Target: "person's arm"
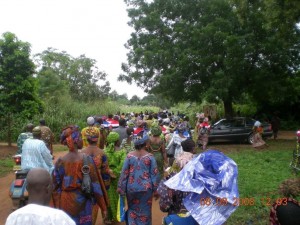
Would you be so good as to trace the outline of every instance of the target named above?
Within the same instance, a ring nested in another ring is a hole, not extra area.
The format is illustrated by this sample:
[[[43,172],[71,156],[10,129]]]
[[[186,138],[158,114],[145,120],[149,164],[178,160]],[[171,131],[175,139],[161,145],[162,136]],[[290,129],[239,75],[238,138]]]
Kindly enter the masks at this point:
[[[156,192],[159,182],[160,177],[159,172],[155,158],[152,155],[150,159],[151,160],[150,171],[150,177],[152,185],[153,191]]]
[[[161,147],[161,153],[163,158],[164,164],[164,168],[167,168],[168,166],[168,161],[165,147],[165,143],[163,143]]]
[[[117,153],[117,157],[118,163],[116,168],[115,170],[117,174],[118,172],[118,176],[120,174],[123,167],[123,164],[125,160],[127,155],[126,150],[122,150],[124,149],[121,150],[116,152]]]
[[[129,177],[129,158],[128,155],[124,162],[118,183],[118,185],[117,192],[121,195],[126,195],[127,186],[127,182]]]
[[[50,173],[51,174],[54,168],[54,166],[52,160],[52,155],[50,153],[49,149],[48,149],[43,141],[41,141],[40,144],[41,153],[42,157],[44,160],[44,161],[48,168],[46,168]]]
[[[22,148],[21,150],[22,146],[22,139],[21,141],[22,137],[21,139],[21,133],[18,137],[17,141],[17,145],[18,149],[17,152],[19,155],[22,151]]]

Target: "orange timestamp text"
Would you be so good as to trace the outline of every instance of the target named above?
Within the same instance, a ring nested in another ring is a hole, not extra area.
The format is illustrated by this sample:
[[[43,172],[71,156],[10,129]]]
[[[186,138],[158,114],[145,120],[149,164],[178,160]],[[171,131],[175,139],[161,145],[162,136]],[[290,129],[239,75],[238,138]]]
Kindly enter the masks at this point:
[[[217,206],[226,206],[227,204],[231,204],[235,206],[255,206],[258,204],[260,204],[266,206],[270,206],[274,204],[275,203],[278,205],[287,205],[288,199],[286,197],[274,199],[267,197],[263,197],[258,200],[256,198],[252,197],[247,197],[239,198],[235,197],[230,201],[229,202],[227,198],[219,198],[213,199],[209,197],[205,197],[207,198],[200,198],[200,205],[203,206],[208,206],[212,205]]]

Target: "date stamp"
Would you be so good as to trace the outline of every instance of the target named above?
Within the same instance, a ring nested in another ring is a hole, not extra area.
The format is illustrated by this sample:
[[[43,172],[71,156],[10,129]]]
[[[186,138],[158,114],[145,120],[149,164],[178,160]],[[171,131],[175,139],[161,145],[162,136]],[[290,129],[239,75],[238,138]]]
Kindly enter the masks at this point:
[[[263,197],[259,199],[260,198],[249,197],[237,198],[235,197],[229,201],[227,198],[219,198],[213,199],[209,197],[205,197],[207,198],[200,198],[200,205],[204,207],[205,206],[212,206],[210,205],[219,206],[225,206],[229,204],[231,204],[234,206],[257,206],[255,205],[271,206],[275,203],[278,205],[287,205],[288,200],[289,199],[285,197],[273,199],[269,197]]]

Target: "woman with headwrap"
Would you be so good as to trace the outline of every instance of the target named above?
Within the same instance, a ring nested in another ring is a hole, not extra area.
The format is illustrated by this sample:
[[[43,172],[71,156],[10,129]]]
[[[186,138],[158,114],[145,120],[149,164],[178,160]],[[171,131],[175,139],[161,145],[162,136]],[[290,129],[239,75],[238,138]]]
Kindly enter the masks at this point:
[[[113,173],[110,169],[108,164],[108,160],[107,156],[102,149],[99,148],[97,144],[98,142],[99,137],[99,133],[91,129],[86,131],[87,140],[88,142],[88,146],[80,151],[83,153],[92,157],[95,165],[98,170],[97,172],[98,174],[99,181],[101,185],[102,188],[108,190],[110,186],[110,179]],[[99,206],[95,204],[93,207],[93,212],[92,216],[94,225],[96,223],[99,207]],[[105,194],[107,195],[106,191]]]
[[[129,153],[126,158],[124,163],[118,185],[118,193],[122,196],[126,196],[128,208],[127,213],[126,224],[144,225],[148,225],[152,224],[152,215],[151,211],[152,207],[152,199],[153,195],[157,196],[156,191],[158,185],[159,179],[159,174],[155,158],[151,153],[147,152],[146,147],[148,143],[149,138],[145,131],[135,138],[134,142],[136,150]]]
[[[156,160],[159,171],[161,176],[163,175],[164,167],[166,168],[168,165],[168,161],[165,149],[165,140],[161,138],[162,131],[159,125],[154,124],[151,128],[150,133],[151,131],[151,135],[150,137],[148,151],[153,154]]]
[[[82,141],[80,133],[74,129],[74,126],[69,126],[63,130],[63,134],[61,136],[61,143],[66,144],[69,149],[69,153],[57,160],[53,176],[54,176],[54,195],[59,197],[54,200],[55,207],[63,210],[74,220],[77,225],[93,225],[92,216],[92,212],[93,204],[96,203],[100,207],[105,218],[107,214],[107,209],[108,201],[105,188],[101,185],[97,174],[97,170],[91,157],[87,156],[88,165],[90,172],[89,174],[91,179],[93,190],[93,196],[90,198],[83,193],[81,187],[83,179],[83,175],[82,171],[84,154],[78,152],[78,148],[82,147]]]
[[[199,124],[198,129],[198,138],[199,142],[202,146],[202,149],[205,151],[207,149],[207,145],[209,140],[209,136],[210,126],[208,117],[205,117],[202,123]]]
[[[117,213],[118,195],[116,194],[118,181],[125,158],[127,153],[126,150],[120,148],[119,134],[115,132],[111,131],[107,137],[107,143],[106,147],[104,151],[108,158],[108,161],[110,169],[111,169],[114,176],[111,180],[110,187],[108,191],[108,196],[110,201],[110,205],[108,209],[108,215],[107,219],[104,223],[109,224],[113,222],[113,221],[117,221]]]

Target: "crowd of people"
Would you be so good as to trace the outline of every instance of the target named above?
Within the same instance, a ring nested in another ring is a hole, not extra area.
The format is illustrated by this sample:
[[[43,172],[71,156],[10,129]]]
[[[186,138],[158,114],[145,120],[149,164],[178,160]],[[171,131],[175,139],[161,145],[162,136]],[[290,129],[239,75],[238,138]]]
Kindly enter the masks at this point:
[[[191,175],[184,168],[188,163],[205,165],[207,171],[213,168],[210,175],[225,169],[229,166],[233,168],[229,171],[236,171],[236,164],[217,151],[207,151],[208,138],[210,126],[209,118],[202,113],[197,115],[197,120],[195,129],[196,137],[195,142],[193,138],[192,129],[187,116],[164,111],[160,113],[150,113],[146,112],[110,115],[106,116],[89,116],[86,121],[87,125],[81,129],[75,124],[64,127],[60,135],[60,143],[68,147],[68,153],[61,157],[53,164],[53,147],[54,136],[50,129],[42,118],[38,127],[28,123],[26,132],[19,137],[18,143],[19,151],[22,155],[22,169],[27,169],[33,173],[38,167],[46,177],[51,176],[51,182],[45,181],[50,186],[51,194],[50,207],[62,210],[58,216],[74,222],[67,222],[63,224],[90,225],[96,224],[98,213],[103,219],[103,224],[112,224],[118,220],[118,199],[125,197],[126,201],[126,214],[125,223],[132,225],[145,225],[152,224],[152,199],[159,199],[160,211],[167,212],[168,216],[164,220],[164,224],[176,223],[179,218],[181,224],[201,224],[201,218],[198,214],[203,212],[190,210],[185,207],[185,199],[193,199],[189,190],[174,188],[169,181],[180,182]],[[228,208],[216,218],[205,218],[217,221],[221,225],[236,208],[228,203]],[[215,183],[222,187],[222,179],[237,180],[237,171],[222,177],[210,177]],[[88,174],[92,193],[86,193],[82,188],[86,174]],[[18,210],[7,219],[7,224],[18,224],[13,222],[25,211]],[[232,187],[223,187],[238,198],[237,182],[232,182]],[[201,185],[205,184],[201,172],[193,182],[201,181]],[[203,153],[197,155],[195,150],[196,146],[201,146]],[[173,217],[181,213],[189,215],[185,217]],[[218,165],[209,165],[214,163],[214,159],[219,159]],[[49,202],[47,197],[43,203],[43,207]],[[33,200],[32,205],[40,203]],[[220,191],[220,198],[225,193]]]

